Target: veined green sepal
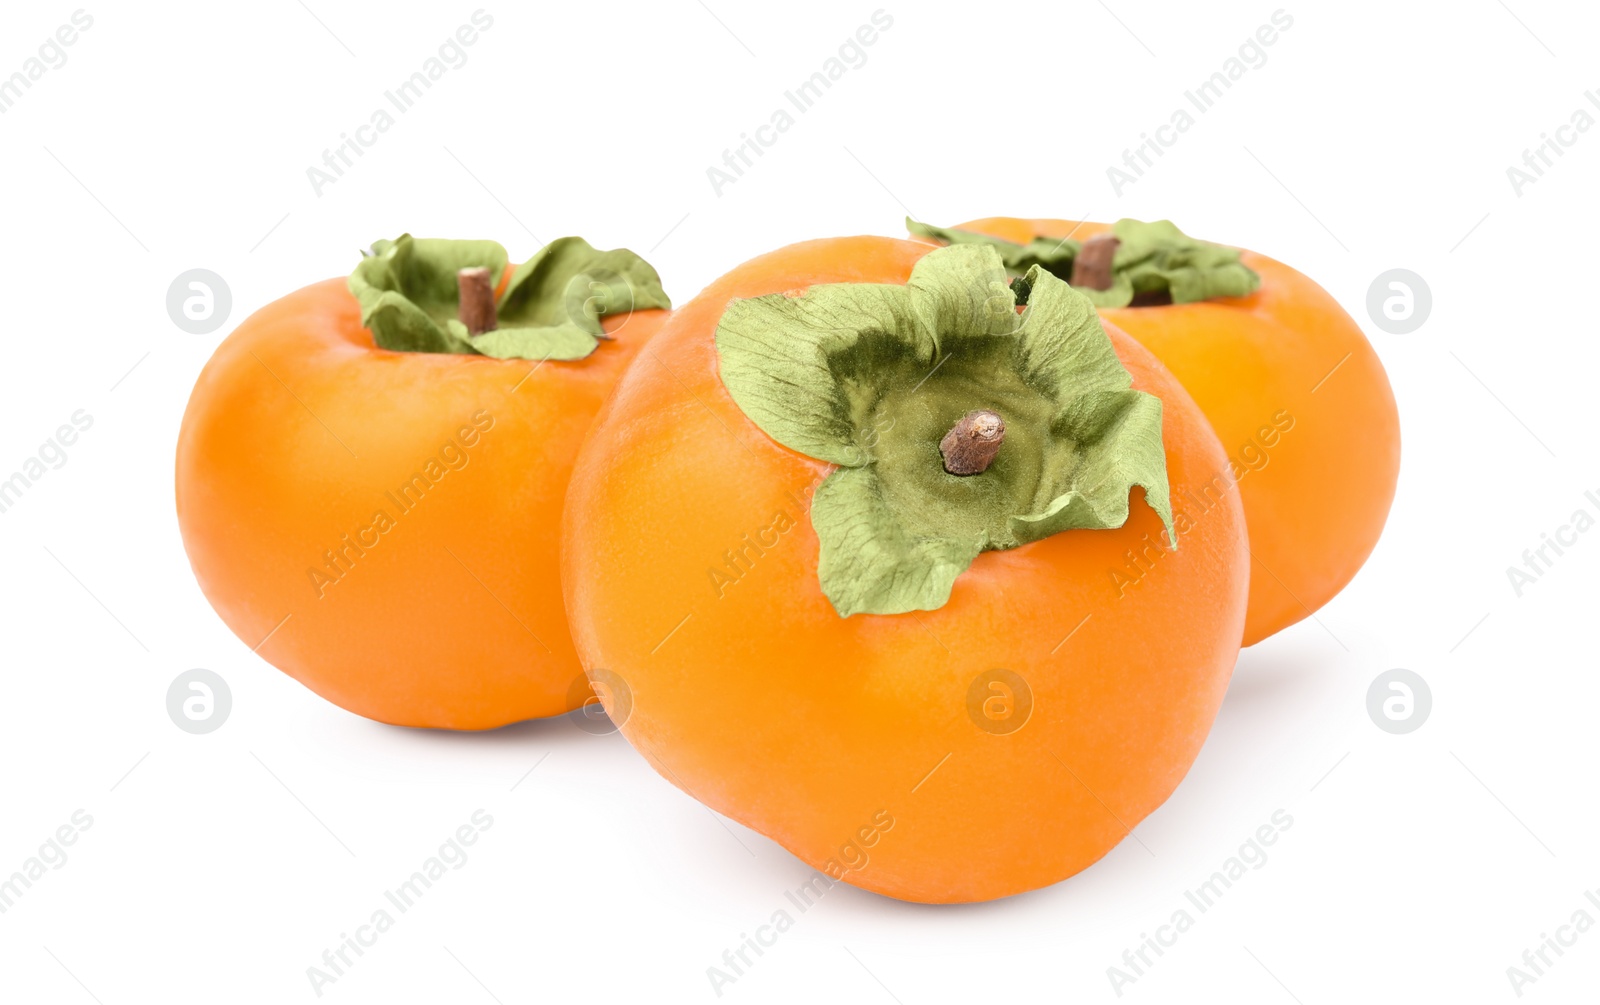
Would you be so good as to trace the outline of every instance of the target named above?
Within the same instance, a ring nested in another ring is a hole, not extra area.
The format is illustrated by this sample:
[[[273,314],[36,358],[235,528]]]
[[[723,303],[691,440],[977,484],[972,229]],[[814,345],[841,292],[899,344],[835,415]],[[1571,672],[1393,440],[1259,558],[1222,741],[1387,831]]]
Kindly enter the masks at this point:
[[[929,238],[947,244],[983,244],[994,248],[999,254],[1008,273],[1014,276],[1021,276],[1037,264],[1064,280],[1069,278],[1073,262],[1081,249],[1081,243],[1070,238],[1052,238],[1036,237],[1025,245],[979,233],[951,228],[942,228],[918,222],[907,216],[905,223],[909,233],[915,236]]]
[[[1169,221],[1146,222],[1125,218],[1113,225],[1110,232],[1120,241],[1113,258],[1111,287],[1101,290],[1075,286],[1098,307],[1125,307],[1138,300],[1182,304],[1217,298],[1246,296],[1260,287],[1260,276],[1241,262],[1239,250],[1191,238]],[[933,227],[907,218],[908,232],[948,243],[980,243],[996,247],[1011,274],[1020,276],[1036,263],[1062,280],[1071,281],[1074,262],[1083,249],[1079,241],[1036,238],[1026,245],[958,229]]]
[[[362,308],[362,324],[372,331],[378,347],[395,351],[456,353],[539,360],[578,360],[592,353],[603,336],[602,317],[638,310],[671,307],[655,269],[626,248],[601,252],[577,236],[553,240],[513,272],[497,302],[498,327],[473,337],[459,319],[458,270],[469,267],[489,268],[492,288],[497,288],[509,263],[505,248],[493,241],[417,239],[403,233],[398,239],[377,241],[348,278],[348,287]]]
[[[1064,530],[1120,528],[1128,520],[1130,488],[1138,484],[1175,545],[1161,425],[1161,400],[1134,388],[1089,300],[1039,265],[1029,267],[1027,305],[1020,315],[1001,255],[986,243],[964,243],[930,252],[917,263],[907,284],[834,284],[814,286],[800,295],[778,294],[731,302],[716,331],[721,377],[739,408],[775,442],[837,467],[816,490],[810,516],[821,543],[817,577],[838,614],[892,614],[941,608],[958,577],[982,551],[1013,548]],[[939,441],[966,412],[990,408],[1005,418],[1005,440],[990,466],[979,474],[954,476],[942,464]]]

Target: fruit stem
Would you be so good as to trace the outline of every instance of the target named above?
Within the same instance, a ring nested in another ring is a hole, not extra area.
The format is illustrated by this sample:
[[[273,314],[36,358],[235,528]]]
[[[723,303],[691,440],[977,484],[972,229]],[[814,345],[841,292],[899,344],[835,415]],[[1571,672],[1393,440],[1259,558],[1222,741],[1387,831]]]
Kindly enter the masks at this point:
[[[1070,285],[1096,290],[1108,290],[1113,285],[1113,263],[1115,254],[1120,244],[1120,239],[1107,232],[1087,239],[1074,260]]]
[[[991,465],[1004,439],[1005,425],[1003,418],[992,410],[980,409],[969,412],[950,429],[940,442],[940,451],[946,471],[952,475],[965,476],[983,473]]]
[[[497,326],[496,308],[490,270],[485,267],[469,267],[458,270],[459,304],[459,319],[472,336],[494,330]]]

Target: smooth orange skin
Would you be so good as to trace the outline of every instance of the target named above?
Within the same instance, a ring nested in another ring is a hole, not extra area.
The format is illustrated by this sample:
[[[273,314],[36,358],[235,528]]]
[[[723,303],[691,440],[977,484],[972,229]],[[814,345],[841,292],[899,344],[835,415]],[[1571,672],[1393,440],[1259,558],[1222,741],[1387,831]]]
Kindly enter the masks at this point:
[[[1161,538],[1161,523],[1136,490],[1125,528],[1062,533],[1017,549],[980,554],[939,611],[840,618],[820,590],[808,495],[832,467],[774,443],[739,411],[719,378],[713,330],[730,300],[834,282],[904,283],[926,244],[858,236],[793,245],[739,266],[678,311],[620,384],[594,425],[570,483],[562,573],[575,639],[586,668],[620,675],[632,694],[622,731],[663,776],[712,808],[768,835],[815,868],[865,855],[870,861],[843,876],[854,885],[905,900],[938,903],[988,900],[1052,884],[1097,861],[1174,790],[1205,740],[1237,657],[1248,574],[1242,512],[1229,489],[1180,536],[1181,547],[1151,560],[1151,571],[1121,599],[1110,572],[1127,567],[1126,553]],[[1134,341],[1108,325],[1108,333],[1138,387],[1160,396],[1175,510],[1197,509],[1182,492],[1227,471],[1223,451],[1199,411],[1174,378]],[[1005,736],[983,731],[968,717],[967,694],[974,677],[993,668],[1011,669],[1030,683],[1035,707],[1024,727]],[[709,573],[746,534],[767,544],[719,598]],[[781,511],[793,522],[787,531],[758,535]],[[871,835],[880,810],[895,822]],[[620,708],[615,694],[602,694],[614,716]]]
[[[1345,587],[1360,569],[1379,540],[1394,496],[1400,464],[1400,430],[1396,404],[1383,366],[1357,324],[1332,296],[1303,274],[1266,256],[1244,250],[1241,260],[1263,277],[1261,286],[1252,296],[1189,304],[1101,310],[1101,316],[1141,342],[1180,380],[1204,412],[1234,462],[1247,520],[1253,563],[1244,645],[1249,646],[1313,614]],[[1107,223],[995,217],[959,224],[961,228],[1025,244],[1036,236],[1086,238],[1109,229]],[[1290,413],[1295,423],[1270,447],[1260,434],[1281,410]]]
[[[232,631],[267,660],[327,699],[360,715],[392,724],[476,731],[575,708],[568,689],[583,675],[568,633],[559,584],[559,526],[567,479],[584,434],[603,399],[640,347],[658,330],[667,312],[647,311],[606,321],[614,336],[584,361],[536,363],[462,355],[390,352],[376,347],[342,278],[304,288],[257,311],[222,343],[197,380],[182,424],[177,451],[176,498],[183,541],[202,591]],[[406,513],[391,497],[452,439],[468,460],[456,470],[440,460],[442,475]],[[369,530],[364,555],[346,549],[342,577],[318,590],[308,570],[325,568],[324,549],[344,550],[346,533],[358,548],[379,509],[394,522],[387,532]],[[481,412],[491,424],[470,448],[457,432]]]

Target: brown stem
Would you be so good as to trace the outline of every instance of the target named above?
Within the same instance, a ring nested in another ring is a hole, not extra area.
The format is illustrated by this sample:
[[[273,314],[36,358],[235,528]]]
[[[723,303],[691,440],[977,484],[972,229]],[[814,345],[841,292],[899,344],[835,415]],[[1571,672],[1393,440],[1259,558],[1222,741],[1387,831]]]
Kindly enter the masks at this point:
[[[1003,418],[993,410],[981,409],[969,412],[950,429],[940,442],[940,450],[945,470],[952,475],[964,476],[982,473],[991,465],[1004,439],[1005,425]]]
[[[459,319],[466,327],[471,336],[494,330],[497,326],[496,308],[490,269],[483,267],[468,267],[458,270],[459,304]]]
[[[1113,260],[1121,240],[1109,233],[1102,233],[1086,240],[1074,261],[1070,285],[1097,290],[1107,290],[1113,285]]]

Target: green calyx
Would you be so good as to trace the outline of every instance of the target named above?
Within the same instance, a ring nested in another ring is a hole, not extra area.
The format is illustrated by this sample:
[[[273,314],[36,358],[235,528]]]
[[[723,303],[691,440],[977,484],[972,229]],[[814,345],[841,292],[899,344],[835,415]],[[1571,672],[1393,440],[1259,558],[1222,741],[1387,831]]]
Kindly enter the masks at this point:
[[[909,234],[935,240],[947,245],[974,244],[992,247],[999,255],[1007,273],[1014,277],[1024,275],[1031,268],[1036,265],[1064,280],[1069,280],[1074,261],[1081,248],[1080,242],[1067,238],[1060,239],[1037,237],[1025,245],[979,233],[951,228],[941,228],[919,222],[907,217],[905,221]]]
[[[821,544],[817,577],[839,615],[900,613],[943,607],[957,578],[982,551],[1013,548],[1065,530],[1120,528],[1128,518],[1130,489],[1140,485],[1175,546],[1158,397],[1135,390],[1089,300],[1041,266],[1029,267],[1023,312],[999,252],[983,243],[935,249],[918,262],[907,284],[836,284],[815,286],[799,295],[778,294],[731,302],[716,331],[722,379],[741,410],[774,440],[805,455],[837,465],[815,492],[810,515]],[[939,444],[953,427],[973,410],[991,410],[1004,419],[1004,442],[982,473],[955,476],[946,470]]]
[[[405,233],[395,240],[378,240],[348,278],[348,288],[360,304],[362,324],[372,331],[377,346],[394,351],[477,354],[500,358],[547,360],[579,360],[591,354],[604,336],[603,316],[671,306],[653,266],[627,249],[599,251],[577,236],[552,241],[514,271],[495,304],[498,326],[480,334],[471,334],[458,316],[461,306],[457,275],[462,268],[488,268],[490,290],[497,289],[509,262],[506,250],[494,241],[416,239]]]
[[[1123,307],[1132,304],[1161,303],[1183,304],[1221,297],[1244,297],[1260,286],[1260,276],[1241,262],[1239,250],[1191,238],[1169,221],[1146,222],[1125,218],[1114,224],[1110,232],[1119,241],[1112,262],[1110,287],[1103,289],[1075,286],[1097,307]],[[1084,251],[1084,243],[1069,239],[1035,238],[1025,245],[967,231],[935,227],[906,218],[909,233],[948,244],[979,243],[995,247],[1010,273],[1020,276],[1035,263],[1064,281],[1072,281],[1074,263]]]

